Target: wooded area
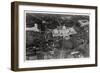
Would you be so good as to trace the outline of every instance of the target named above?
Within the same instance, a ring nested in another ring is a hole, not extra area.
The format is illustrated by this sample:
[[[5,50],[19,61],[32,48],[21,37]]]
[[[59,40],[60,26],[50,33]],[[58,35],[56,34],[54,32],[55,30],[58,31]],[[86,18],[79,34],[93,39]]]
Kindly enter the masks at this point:
[[[72,58],[82,58],[89,57],[89,16],[85,15],[71,15],[55,14],[48,14],[32,13],[26,13],[26,60],[36,60],[51,59],[55,59]]]

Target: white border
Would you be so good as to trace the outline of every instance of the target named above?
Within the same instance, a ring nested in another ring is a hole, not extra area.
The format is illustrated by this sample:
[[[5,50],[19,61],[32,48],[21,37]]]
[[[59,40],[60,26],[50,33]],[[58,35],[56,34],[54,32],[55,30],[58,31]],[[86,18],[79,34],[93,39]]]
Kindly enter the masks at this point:
[[[19,15],[19,56],[18,54],[19,60],[19,68],[29,68],[33,67],[31,68],[38,67],[42,67],[55,66],[70,65],[75,65],[90,64],[95,64],[95,10],[91,9],[87,9],[73,8],[67,8],[55,7],[51,7],[35,6],[29,6],[19,5],[19,13],[18,11]],[[24,49],[25,43],[24,44],[25,38],[24,40],[25,35],[24,37],[25,28],[23,27],[25,27],[24,23],[25,25],[24,18],[24,10],[35,11],[39,12],[40,11],[46,11],[50,12],[51,11],[55,12],[59,12],[63,14],[69,14],[65,12],[76,13],[83,13],[80,15],[86,14],[84,15],[89,14],[90,16],[90,20],[89,31],[92,31],[88,33],[90,33],[90,39],[89,37],[90,43],[90,57],[88,58],[72,59],[62,59],[56,60],[58,59],[54,60],[41,60],[29,61],[25,61],[24,58],[24,53],[25,47]]]

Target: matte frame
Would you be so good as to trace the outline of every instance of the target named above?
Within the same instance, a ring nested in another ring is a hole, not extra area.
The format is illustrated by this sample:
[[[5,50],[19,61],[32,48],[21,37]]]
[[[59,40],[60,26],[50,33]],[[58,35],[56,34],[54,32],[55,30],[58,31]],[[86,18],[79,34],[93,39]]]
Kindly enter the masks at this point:
[[[14,1],[16,2],[12,2],[11,5],[11,70],[16,71],[22,71],[37,70],[41,70],[54,69],[69,68],[73,68],[88,67],[92,67],[97,66],[97,7],[95,6],[90,6],[76,5],[61,4],[56,4],[44,3],[40,3],[26,2],[22,2]],[[19,34],[18,36],[19,32],[18,34],[19,29],[18,31],[19,27],[18,29],[19,26],[18,21],[19,23],[18,18],[19,17],[18,14],[19,16],[18,12],[19,8],[17,7],[20,5],[30,5],[43,6],[58,7],[62,7],[75,8],[90,9],[94,9],[95,11],[95,64],[91,64],[77,65],[73,65],[67,66],[69,65],[59,66],[46,67],[42,67],[28,68],[19,68],[18,65],[19,65],[18,60],[19,59],[18,56],[19,52],[18,51],[18,43],[19,39],[18,41],[19,37],[18,39]]]

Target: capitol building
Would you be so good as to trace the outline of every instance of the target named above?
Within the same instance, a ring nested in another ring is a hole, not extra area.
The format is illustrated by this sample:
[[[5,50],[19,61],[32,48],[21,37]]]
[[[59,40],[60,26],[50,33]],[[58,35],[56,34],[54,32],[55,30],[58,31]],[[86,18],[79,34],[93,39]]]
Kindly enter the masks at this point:
[[[75,27],[69,27],[63,26],[59,26],[55,29],[54,29],[52,33],[53,33],[53,37],[60,36],[64,37],[66,39],[70,39],[69,35],[76,34],[77,34],[77,33],[74,28]]]

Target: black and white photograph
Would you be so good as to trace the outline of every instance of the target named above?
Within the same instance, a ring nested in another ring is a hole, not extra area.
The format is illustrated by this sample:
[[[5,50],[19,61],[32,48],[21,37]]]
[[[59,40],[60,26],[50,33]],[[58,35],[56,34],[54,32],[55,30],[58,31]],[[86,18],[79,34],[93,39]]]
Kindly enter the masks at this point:
[[[80,14],[60,14],[36,13],[32,12],[34,13],[26,13],[26,25],[25,29],[26,35],[26,54],[25,56],[26,60],[41,60],[58,59],[62,59],[79,58],[89,58],[89,53],[90,55],[89,49],[90,51],[89,44],[89,25],[90,25],[89,21],[89,16],[88,14],[84,15]]]
[[[98,66],[97,65],[97,7],[95,6],[89,6],[77,5],[57,4],[41,3],[21,2],[13,2],[12,5],[12,25],[11,29],[12,37],[12,45],[11,54],[12,54],[11,58],[12,62],[11,61],[12,69],[12,70],[17,71],[36,70],[52,69],[67,68],[86,67]]]

